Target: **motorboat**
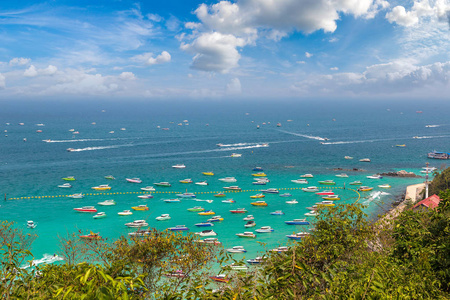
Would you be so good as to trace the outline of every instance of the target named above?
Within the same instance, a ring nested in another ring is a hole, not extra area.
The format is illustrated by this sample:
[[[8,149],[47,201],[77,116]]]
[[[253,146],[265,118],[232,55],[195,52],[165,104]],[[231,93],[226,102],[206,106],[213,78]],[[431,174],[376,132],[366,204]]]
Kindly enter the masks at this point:
[[[77,194],[68,195],[67,197],[75,199],[79,199],[84,198],[84,195],[81,193],[75,193]]]
[[[155,218],[156,220],[161,221],[172,219],[171,218],[169,214],[163,214]]]
[[[268,205],[265,201],[261,200],[259,201],[251,202],[251,205],[256,206],[266,206]]]
[[[255,230],[255,232],[260,233],[269,233],[274,231],[274,229],[269,226],[263,226],[260,228]]]
[[[143,195],[138,195],[137,197],[141,199],[150,199],[155,197],[151,194],[145,194]]]
[[[214,176],[214,172],[210,171],[206,172],[202,172],[203,175],[208,176]]]
[[[322,199],[327,200],[340,200],[342,199],[338,196],[340,195],[329,195],[322,197]]]
[[[210,222],[203,222],[199,223],[196,223],[195,226],[200,227],[210,227],[214,226],[214,224]]]
[[[364,158],[359,160],[361,162],[370,162],[372,161],[368,158]]]
[[[132,183],[142,183],[142,180],[138,178],[126,178],[126,181]]]
[[[350,156],[344,156],[345,159],[350,160],[354,158]]]
[[[305,178],[311,178],[315,177],[311,174],[302,174],[304,175],[300,175],[300,177]]]
[[[148,223],[144,220],[136,220],[132,222],[130,222],[125,224],[125,226],[132,228],[137,228],[144,227],[148,226]]]
[[[105,212],[100,212],[95,215],[92,217],[95,219],[105,218],[107,216]]]
[[[220,275],[210,276],[208,277],[214,281],[223,283],[227,283],[231,280],[224,274],[218,274]]]
[[[319,181],[319,184],[326,185],[335,185],[336,183],[332,180],[325,180],[323,181]]]
[[[316,192],[316,195],[334,195],[334,192],[330,190],[325,190],[327,191]]]
[[[266,196],[263,194],[257,194],[255,195],[251,195],[250,198],[254,199],[263,198]]]
[[[435,167],[423,167],[421,171],[421,173],[432,173],[436,171],[438,169]]]
[[[256,181],[261,182],[265,182],[267,183],[271,181],[266,177],[257,177],[253,179]]]
[[[382,185],[378,185],[379,188],[390,188],[392,187],[388,184],[384,184]]]
[[[373,190],[373,187],[364,186],[360,186],[362,187],[358,188],[358,191],[360,191],[364,192]]]
[[[206,238],[203,240],[199,240],[196,242],[200,243],[211,244],[217,245],[219,245],[222,243],[216,238]]]
[[[222,200],[222,203],[235,203],[236,201],[232,199],[225,199],[227,200]]]
[[[318,207],[317,205],[314,205],[310,207],[307,207],[305,208],[311,211],[315,211],[319,208]]]
[[[223,193],[218,193],[213,196],[215,197],[225,197],[227,196]]]
[[[66,176],[68,177],[63,177],[62,180],[69,181],[75,181],[76,180],[74,176]]]
[[[293,219],[295,220],[286,221],[284,222],[288,225],[310,225],[310,222],[305,219]]]
[[[201,236],[217,236],[217,233],[212,230],[206,230],[199,232],[195,232],[194,234]]]
[[[245,221],[254,220],[254,216],[252,215],[248,215],[242,219]]]
[[[187,276],[182,270],[176,270],[173,272],[164,274],[165,277],[174,278],[183,278]]]
[[[93,206],[83,206],[85,207],[78,208],[74,208],[75,211],[80,212],[87,212],[91,213],[93,212],[97,212],[97,209]]]
[[[188,178],[189,179],[184,179],[179,181],[180,183],[184,183],[188,184],[193,182],[192,179]]]
[[[289,250],[289,247],[285,246],[280,246],[276,248],[270,250],[271,252],[275,252],[279,253],[286,252]]]
[[[115,180],[115,177],[111,175],[108,175],[103,178],[110,180]]]
[[[253,265],[257,264],[261,264],[265,263],[265,258],[263,257],[257,257],[254,259],[250,259],[246,261],[249,264]]]
[[[207,181],[200,181],[202,182],[197,182],[194,184],[202,186],[207,186],[208,185]]]
[[[138,229],[138,230],[134,232],[128,233],[129,236],[136,237],[144,237],[150,234],[152,232],[149,230],[144,230]]]
[[[269,214],[274,215],[284,215],[285,213],[283,211],[279,210],[272,212]]]
[[[255,181],[251,183],[254,185],[265,185],[268,183],[265,181]]]
[[[317,192],[320,190],[315,186],[309,186],[311,187],[303,188],[302,187],[302,191],[307,192]]]
[[[224,220],[223,217],[219,216],[221,215],[218,215],[214,216],[206,221],[210,222],[219,222]]]
[[[37,223],[33,222],[35,221],[30,220],[28,221],[27,222],[27,228],[33,229],[37,227]]]
[[[359,181],[354,181],[348,184],[353,185],[361,185],[362,183],[362,182],[358,180]]]
[[[146,191],[155,191],[155,188],[152,186],[149,186],[141,188],[141,190]]]
[[[146,206],[148,205],[140,205],[132,207],[133,210],[140,211],[146,211],[150,209]]]
[[[90,232],[91,233],[86,235],[82,235],[78,236],[82,239],[93,240],[98,240],[102,239],[100,235],[98,234],[100,233],[96,233]]]
[[[188,208],[187,210],[193,212],[200,212],[206,210],[202,207],[200,206],[196,206],[192,208]]]
[[[281,197],[290,197],[293,195],[289,193],[284,193],[282,194],[278,195]]]
[[[197,196],[193,193],[186,192],[181,194],[176,194],[177,197],[184,198],[194,198]]]
[[[310,212],[303,214],[306,216],[310,216],[314,217],[318,215],[319,214],[315,211],[310,211]]]
[[[223,178],[220,178],[219,181],[226,182],[230,182],[228,183],[233,182],[237,182],[237,179],[234,177],[227,177]]]
[[[179,199],[164,199],[163,201],[167,203],[178,202],[182,201]]]
[[[70,188],[73,186],[69,183],[65,183],[61,185],[58,185],[59,188]]]
[[[185,168],[187,167],[183,164],[175,164],[177,165],[173,165],[172,168],[181,169]]]
[[[348,178],[348,175],[344,173],[340,173],[342,174],[337,174],[334,176],[341,178]]]
[[[260,191],[263,193],[278,194],[279,192],[277,189],[273,188],[268,188],[270,189],[262,190]]]
[[[109,190],[112,188],[107,184],[103,184],[105,185],[101,185],[93,187],[92,188],[92,189],[101,191],[104,190]]]
[[[234,246],[231,248],[225,250],[229,253],[245,253],[248,251],[242,246]]]
[[[239,209],[230,210],[231,213],[238,214],[247,213],[247,210],[244,208],[237,208]]]
[[[290,239],[297,240],[301,240],[301,238],[305,237],[310,234],[306,232],[297,232],[299,233],[294,233],[290,235],[285,235]]]
[[[237,186],[230,186],[226,187],[223,187],[223,189],[228,190],[239,191],[243,190],[239,187]]]
[[[117,205],[115,204],[117,203],[113,200],[104,200],[106,201],[98,202],[98,205],[107,206]]]
[[[255,177],[266,177],[267,175],[263,172],[259,172],[257,173],[253,173],[252,176]]]
[[[208,211],[199,212],[198,215],[215,215],[215,212],[211,210],[206,210]]]
[[[154,183],[154,185],[162,187],[171,187],[171,184],[168,182],[157,182],[159,183]]]
[[[293,199],[288,201],[284,202],[287,204],[296,204],[299,202],[295,199]]]
[[[246,221],[248,222],[243,226],[247,228],[248,228],[256,226],[256,225],[255,221],[251,220],[250,221]]]
[[[319,207],[320,206],[335,206],[334,202],[331,200],[324,200],[315,204]],[[333,200],[337,200],[339,199],[335,199]]]
[[[237,271],[244,271],[248,270],[248,267],[242,263],[240,262],[235,262],[237,263],[232,263],[229,265],[222,266],[223,269],[229,269]]]
[[[229,156],[231,157],[235,157],[233,158],[239,157],[243,156],[241,155],[243,154],[233,153]]]
[[[256,238],[256,235],[252,232],[243,232],[245,233],[240,233],[236,234],[236,236],[244,238]]]
[[[398,145],[394,145],[397,147],[406,147],[406,144],[396,144]]]
[[[291,180],[291,182],[299,184],[308,184],[308,181],[305,179],[294,179],[296,180]]]
[[[254,167],[252,171],[257,171],[262,172],[263,171],[262,167],[255,167],[255,169]]]
[[[375,175],[366,176],[366,178],[373,179],[382,179],[383,177],[382,176],[378,174],[373,174]]]
[[[123,211],[118,213],[118,215],[122,216],[126,216],[134,214],[129,210],[125,210]]]

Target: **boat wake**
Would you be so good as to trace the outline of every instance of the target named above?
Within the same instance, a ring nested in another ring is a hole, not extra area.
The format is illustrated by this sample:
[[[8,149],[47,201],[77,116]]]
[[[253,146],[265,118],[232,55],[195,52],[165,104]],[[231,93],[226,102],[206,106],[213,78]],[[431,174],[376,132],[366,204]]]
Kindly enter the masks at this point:
[[[30,267],[34,267],[36,266],[44,263],[49,264],[53,263],[57,261],[60,261],[65,260],[60,256],[56,255],[44,254],[43,258],[35,260],[32,261],[31,264],[32,265],[28,264],[21,267],[22,269],[26,269]]]
[[[79,148],[77,149],[71,148],[69,152],[76,152],[89,151],[98,150],[111,149],[123,147],[127,147],[134,146],[131,144],[127,144],[123,145],[119,145],[103,146],[93,147]]]
[[[255,144],[247,146],[235,147],[228,147],[212,150],[215,151],[222,151],[239,150],[250,149],[254,148],[269,147],[269,144],[265,143],[263,144]]]
[[[217,144],[217,146],[222,147],[236,147],[245,146],[259,144],[257,143],[237,143],[233,144]]]
[[[348,141],[327,142],[323,142],[320,144],[327,145],[332,145],[349,144],[364,143],[368,143],[384,141],[399,140],[399,138],[391,138],[389,139],[378,139],[366,140]]]
[[[442,135],[440,136],[415,136],[414,139],[426,139],[441,138],[445,138],[450,137],[450,136],[446,135]]]
[[[324,141],[328,140],[328,139],[317,136],[313,136],[304,134],[297,133],[281,130],[277,130],[284,133],[302,137],[315,140]]]
[[[109,140],[107,139],[74,139],[70,140],[41,140],[48,143],[66,143],[83,142],[96,141],[100,141]]]
[[[442,125],[426,125],[425,127],[428,128],[432,128],[439,127]]]
[[[381,197],[382,193],[381,191],[375,191],[373,192],[368,196],[367,200],[362,203],[365,205],[366,205],[373,201],[373,200],[378,199]]]

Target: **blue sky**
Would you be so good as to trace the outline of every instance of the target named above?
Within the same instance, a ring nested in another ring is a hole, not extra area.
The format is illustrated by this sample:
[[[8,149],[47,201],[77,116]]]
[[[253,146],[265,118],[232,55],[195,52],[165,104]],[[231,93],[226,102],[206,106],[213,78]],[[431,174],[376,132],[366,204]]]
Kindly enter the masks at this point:
[[[182,98],[201,99],[354,98],[444,98],[450,94],[450,37],[449,32],[450,0],[393,1],[381,0],[291,0],[181,1],[47,1],[43,2],[18,0],[0,3],[0,100],[46,98],[81,98],[85,96],[108,99],[178,99]]]

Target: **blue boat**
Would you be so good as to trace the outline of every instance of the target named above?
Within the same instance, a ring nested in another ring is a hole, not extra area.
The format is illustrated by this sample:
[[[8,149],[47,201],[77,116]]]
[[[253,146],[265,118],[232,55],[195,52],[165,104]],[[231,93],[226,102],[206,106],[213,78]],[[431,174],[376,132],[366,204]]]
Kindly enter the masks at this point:
[[[252,170],[255,171],[262,171],[264,170],[260,167],[256,167]]]
[[[295,233],[290,235],[285,235],[290,239],[297,240],[301,240],[301,238],[305,237],[310,234],[306,232],[297,232],[299,233]]]
[[[284,215],[285,213],[280,210],[277,211],[269,213],[272,215]]]
[[[290,221],[286,221],[284,222],[288,225],[308,225],[311,223],[308,221],[305,220],[307,219],[295,219]]]
[[[210,222],[201,222],[203,223],[199,223],[195,224],[195,226],[202,227],[208,227],[213,226],[215,225]]]
[[[182,231],[189,230],[189,228],[184,225],[178,225],[175,227],[170,227],[169,230],[174,231]]]
[[[293,195],[289,193],[285,193],[278,196],[283,197],[290,197]]]

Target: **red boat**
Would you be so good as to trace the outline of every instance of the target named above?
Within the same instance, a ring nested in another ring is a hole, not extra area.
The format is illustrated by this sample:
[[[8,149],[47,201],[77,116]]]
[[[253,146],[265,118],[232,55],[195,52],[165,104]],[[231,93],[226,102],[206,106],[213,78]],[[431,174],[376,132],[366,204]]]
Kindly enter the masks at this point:
[[[247,210],[244,208],[237,208],[239,209],[231,210],[229,211],[232,213],[236,213],[234,214],[241,213],[247,213]]]
[[[334,195],[334,192],[332,191],[324,191],[322,192],[318,192],[315,194],[320,195]]]
[[[84,207],[78,208],[74,208],[75,211],[82,212],[97,212],[97,209],[95,207],[91,206],[86,206]]]
[[[227,283],[231,280],[228,278],[227,278],[225,274],[221,274],[214,276],[210,276],[210,280],[211,279],[217,282]]]
[[[80,235],[79,237],[83,239],[94,240],[98,240],[102,239],[100,235],[99,237],[99,233],[95,233],[91,232],[90,234],[86,235]]]

